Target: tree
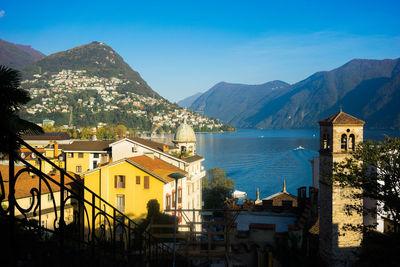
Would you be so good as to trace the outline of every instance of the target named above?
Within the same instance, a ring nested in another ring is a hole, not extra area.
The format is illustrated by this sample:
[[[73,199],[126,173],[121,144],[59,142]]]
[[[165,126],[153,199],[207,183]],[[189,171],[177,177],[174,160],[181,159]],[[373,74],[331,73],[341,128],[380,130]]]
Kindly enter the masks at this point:
[[[354,154],[345,161],[334,165],[334,170],[333,181],[338,183],[342,187],[353,187],[352,193],[351,197],[355,199],[367,199],[369,203],[375,204],[366,207],[362,201],[356,201],[352,204],[346,205],[345,213],[350,214],[354,212],[367,216],[376,217],[377,216],[386,218],[385,224],[392,226],[391,231],[386,231],[382,234],[375,230],[375,225],[368,224],[353,226],[348,225],[347,227],[355,231],[363,231],[364,233],[361,253],[356,266],[396,266],[400,260],[400,245],[399,241],[400,235],[400,154],[400,139],[386,136],[386,140],[375,143],[371,141],[367,141],[358,145]]]
[[[116,130],[119,138],[121,139],[125,137],[127,130],[126,126],[122,125],[118,125],[117,127],[116,125]]]
[[[216,168],[207,170],[207,176],[203,178],[203,191],[204,207],[207,209],[220,209],[224,208],[224,202],[227,197],[230,197],[234,187],[234,182],[231,178],[227,177],[225,171],[220,168]]]
[[[378,204],[371,207],[365,207],[362,202],[355,202],[346,206],[346,212],[350,214],[356,212],[372,215],[377,215],[382,216],[390,220],[393,224],[393,232],[399,232],[400,218],[400,139],[386,136],[386,140],[376,143],[376,144],[371,141],[367,141],[358,145],[356,150],[352,157],[341,163],[335,164],[333,180],[339,183],[341,187],[353,187],[354,189],[351,198],[358,198],[369,199]],[[363,225],[364,230],[367,230],[368,225]]]
[[[1,101],[0,108],[0,113],[2,117],[2,124],[0,128],[0,152],[7,153],[11,151],[16,152],[18,148],[15,142],[10,139],[10,135],[14,134],[18,136],[29,133],[35,133],[33,134],[43,133],[42,128],[35,124],[20,118],[18,114],[22,106],[24,106],[31,99],[28,92],[20,88],[20,83],[21,77],[19,71],[0,65],[0,97]]]

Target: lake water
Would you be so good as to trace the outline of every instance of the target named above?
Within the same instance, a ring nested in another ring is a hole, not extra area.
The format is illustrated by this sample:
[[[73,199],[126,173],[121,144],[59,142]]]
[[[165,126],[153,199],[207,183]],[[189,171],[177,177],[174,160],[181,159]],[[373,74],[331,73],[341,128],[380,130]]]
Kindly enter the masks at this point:
[[[207,169],[218,167],[225,169],[227,176],[232,178],[235,183],[235,190],[246,191],[248,198],[255,199],[257,187],[260,191],[260,198],[264,198],[269,196],[282,190],[283,179],[286,179],[287,189],[292,194],[297,195],[297,188],[303,186],[311,186],[312,182],[311,160],[313,156],[318,156],[319,142],[319,130],[246,130],[230,133],[197,134],[197,153],[203,156],[205,160],[202,165]],[[376,140],[384,140],[384,133],[393,136],[400,136],[400,132],[390,131],[365,131],[364,138]],[[295,150],[301,145],[304,149]]]

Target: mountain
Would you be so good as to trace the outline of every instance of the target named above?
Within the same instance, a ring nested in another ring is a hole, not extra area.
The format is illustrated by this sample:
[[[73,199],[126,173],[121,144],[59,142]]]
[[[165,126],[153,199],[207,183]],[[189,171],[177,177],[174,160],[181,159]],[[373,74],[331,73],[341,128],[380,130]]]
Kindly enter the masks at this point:
[[[237,106],[233,105],[230,98],[222,95],[230,95],[230,89],[221,90],[217,84],[192,104],[191,108],[203,110],[205,115],[216,117],[237,127],[246,128],[276,129],[303,128],[316,128],[319,120],[335,113],[342,107],[344,111],[366,121],[366,127],[376,129],[390,128],[400,129],[400,76],[400,59],[373,60],[355,59],[336,69],[328,71],[317,72],[304,80],[284,88],[284,92],[274,97],[266,96],[254,105],[254,99],[249,100],[246,95],[247,91],[233,90],[235,95],[242,94],[235,97]],[[208,100],[202,97],[209,94]],[[247,86],[241,85],[241,88],[247,88]],[[243,103],[238,102],[241,98]],[[225,103],[228,98],[229,102]]]
[[[235,84],[223,82],[218,83],[198,98],[190,107],[193,110],[203,113],[208,116],[218,118],[225,122],[235,125],[242,125],[242,121],[250,116],[254,115],[258,110],[265,106],[274,99],[278,98],[291,90],[291,86],[285,82],[279,81],[273,81],[258,85]]]
[[[400,91],[399,74],[399,67],[400,59],[390,60],[369,60],[355,59],[334,70],[315,73],[306,79],[293,85],[293,90],[259,110],[256,114],[245,119],[246,124],[255,126],[257,128],[309,128],[316,127],[319,120],[337,112],[341,105],[344,111],[366,121],[366,127],[373,128],[399,128],[400,108],[392,104],[397,102]]]
[[[101,127],[107,125],[106,129],[112,129],[119,125],[123,125],[128,128],[130,132],[141,131],[164,133],[172,133],[182,122],[185,117],[195,130],[200,132],[232,130],[230,126],[221,123],[217,120],[211,119],[191,111],[185,110],[161,97],[148,86],[138,73],[132,70],[112,48],[103,43],[94,42],[92,43],[50,55],[24,68],[21,86],[29,91],[32,99],[20,113],[23,118],[36,123],[41,123],[46,119],[54,120],[56,127],[67,128],[71,131],[75,128],[84,127]]]
[[[181,107],[186,108],[190,107],[195,100],[200,96],[203,94],[199,92],[195,94],[184,99],[177,102],[177,104]]]
[[[109,79],[114,78],[122,79],[128,81],[123,87],[118,89],[122,90],[129,91],[137,94],[159,98],[161,97],[154,91],[150,87],[141,77],[138,72],[134,71],[110,46],[100,42],[92,42],[92,43],[80,46],[64,51],[52,54],[24,68],[23,73],[24,78],[28,80],[34,80],[38,78],[32,75],[43,75],[44,78],[48,78],[64,70],[79,71],[84,70],[88,76],[95,76]]]
[[[41,53],[41,52],[34,49],[28,45],[15,44],[10,42],[5,41],[0,38],[0,64],[19,70],[28,65],[40,59],[45,57],[45,54]]]

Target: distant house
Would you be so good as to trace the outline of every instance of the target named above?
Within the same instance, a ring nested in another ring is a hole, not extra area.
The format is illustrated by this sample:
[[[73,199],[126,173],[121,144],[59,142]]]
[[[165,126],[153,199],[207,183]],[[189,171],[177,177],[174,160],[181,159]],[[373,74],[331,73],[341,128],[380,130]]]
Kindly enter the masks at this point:
[[[39,148],[47,146],[50,142],[55,142],[55,141],[59,144],[67,144],[71,142],[71,137],[65,132],[46,132],[46,133],[38,135],[22,135],[22,139],[27,143],[35,148]]]
[[[69,144],[60,145],[59,147],[66,155],[66,170],[79,174],[95,168],[97,168],[98,164],[103,164],[109,162],[110,158],[110,153],[109,144],[113,141],[91,141],[74,141]]]

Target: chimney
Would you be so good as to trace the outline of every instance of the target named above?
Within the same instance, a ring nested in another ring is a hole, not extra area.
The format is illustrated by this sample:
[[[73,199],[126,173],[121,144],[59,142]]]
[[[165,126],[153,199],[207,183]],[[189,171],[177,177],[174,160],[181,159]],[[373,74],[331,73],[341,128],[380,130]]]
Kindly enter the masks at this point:
[[[169,149],[167,145],[163,145],[163,152],[168,152]]]
[[[145,153],[144,155],[154,160],[154,153]]]
[[[56,142],[54,142],[54,157],[58,157],[59,153],[58,147],[58,143]]]

